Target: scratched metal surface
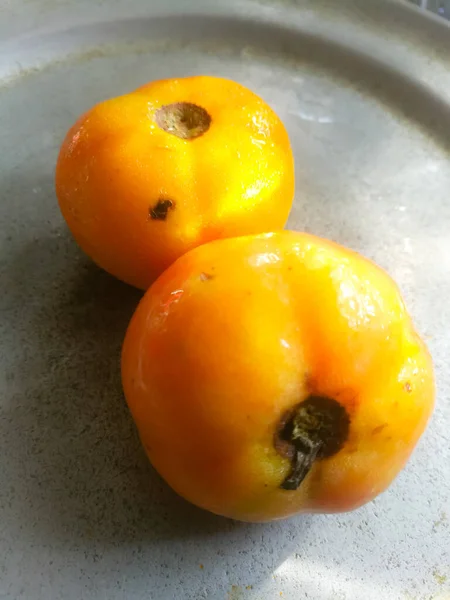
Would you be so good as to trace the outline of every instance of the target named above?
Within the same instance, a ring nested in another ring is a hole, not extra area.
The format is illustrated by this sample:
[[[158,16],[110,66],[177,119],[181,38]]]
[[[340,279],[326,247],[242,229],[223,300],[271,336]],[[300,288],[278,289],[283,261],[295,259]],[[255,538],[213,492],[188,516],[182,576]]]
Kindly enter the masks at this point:
[[[428,10],[436,14],[445,18],[450,19],[450,0],[409,0],[414,4],[424,10]]]
[[[17,0],[0,4],[0,362],[0,598],[36,600],[246,599],[325,600],[450,600],[450,379],[447,359],[450,353],[450,202],[450,31],[445,20],[429,19],[405,4],[363,0],[235,0],[228,3],[159,1]],[[297,194],[290,226],[327,236],[373,257],[396,278],[435,359],[438,385],[437,407],[432,422],[407,467],[387,493],[353,514],[302,517],[263,526],[239,524],[210,515],[186,504],[167,488],[145,460],[121,392],[118,364],[121,340],[139,294],[94,268],[72,242],[56,206],[53,184],[54,164],[60,142],[72,120],[96,101],[132,89],[149,79],[196,73],[210,73],[231,77],[250,86],[275,108],[288,126],[296,158]]]

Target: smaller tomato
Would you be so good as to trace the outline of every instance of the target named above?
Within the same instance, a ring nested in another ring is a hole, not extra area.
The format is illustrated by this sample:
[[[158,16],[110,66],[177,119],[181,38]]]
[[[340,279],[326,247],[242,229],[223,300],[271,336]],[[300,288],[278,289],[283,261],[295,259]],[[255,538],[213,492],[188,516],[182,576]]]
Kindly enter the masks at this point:
[[[100,266],[123,281],[144,289],[176,259],[190,249],[211,240],[284,228],[292,204],[294,189],[294,166],[288,135],[281,121],[266,103],[249,90],[235,82],[219,78],[202,76],[153,82],[129,94],[99,104],[83,115],[69,131],[62,145],[56,168],[56,189],[61,211],[78,244]]]
[[[395,284],[380,268],[355,253],[310,235],[288,232],[271,234],[216,241],[191,251],[174,263],[145,294],[130,324],[123,347],[122,376],[125,394],[150,460],[169,484],[185,498],[212,512],[242,520],[261,521],[274,519],[300,512],[331,512],[352,510],[384,491],[406,462],[425,427],[434,403],[433,363],[409,316]]]

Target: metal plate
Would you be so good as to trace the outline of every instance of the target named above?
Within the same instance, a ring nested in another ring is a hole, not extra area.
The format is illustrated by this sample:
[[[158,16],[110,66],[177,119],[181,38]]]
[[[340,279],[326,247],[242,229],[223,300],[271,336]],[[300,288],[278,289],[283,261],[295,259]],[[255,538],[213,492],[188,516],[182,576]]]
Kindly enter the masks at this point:
[[[0,444],[0,598],[39,600],[237,599],[390,600],[450,600],[450,383],[448,366],[450,307],[450,30],[443,19],[427,18],[409,6],[381,0],[237,1],[227,3],[158,1],[16,0],[0,7],[0,247],[0,332],[1,381]],[[242,525],[199,511],[173,494],[148,465],[121,394],[118,356],[124,331],[140,294],[94,268],[70,238],[57,208],[52,176],[59,144],[73,119],[98,100],[130,90],[150,79],[206,72],[231,77],[251,87],[274,107],[289,128],[297,164],[297,195],[290,226],[324,235],[359,250],[385,267],[398,281],[435,358],[438,384],[437,406],[433,420],[405,471],[386,494],[353,514],[301,517],[268,525]]]

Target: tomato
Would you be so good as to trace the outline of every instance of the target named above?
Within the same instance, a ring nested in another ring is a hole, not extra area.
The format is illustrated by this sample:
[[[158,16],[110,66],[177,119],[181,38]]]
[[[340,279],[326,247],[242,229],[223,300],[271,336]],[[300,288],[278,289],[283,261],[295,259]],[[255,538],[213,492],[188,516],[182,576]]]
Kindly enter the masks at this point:
[[[281,121],[268,105],[251,91],[235,82],[215,77],[200,76],[153,82],[129,94],[100,103],[81,117],[68,133],[61,147],[56,169],[56,191],[62,213],[78,244],[98,265],[125,282],[144,289],[173,262],[188,250],[211,240],[284,228],[292,203],[294,191],[294,167],[289,138]]]
[[[352,251],[310,235],[288,231],[216,241],[194,249],[175,262],[146,293],[130,323],[123,348],[122,377],[125,394],[148,456],[158,471],[179,494],[202,508],[239,520],[265,521],[303,512],[333,512],[353,510],[385,490],[405,464],[426,425],[434,405],[434,383],[432,361],[407,312],[396,285],[382,269]]]

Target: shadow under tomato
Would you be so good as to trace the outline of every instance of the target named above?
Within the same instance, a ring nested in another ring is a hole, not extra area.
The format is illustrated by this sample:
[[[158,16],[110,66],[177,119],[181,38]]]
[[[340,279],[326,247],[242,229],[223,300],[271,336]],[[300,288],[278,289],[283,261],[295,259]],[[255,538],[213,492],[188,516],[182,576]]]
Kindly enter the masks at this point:
[[[51,237],[37,240],[21,251],[11,266],[8,286],[13,316],[10,322],[17,336],[13,351],[17,361],[11,372],[16,390],[11,404],[14,430],[21,439],[11,440],[17,468],[29,475],[23,478],[24,492],[21,496],[26,501],[34,528],[47,537],[70,531],[72,538],[102,537],[104,541],[111,541],[180,536],[198,532],[198,527],[230,526],[227,521],[204,514],[189,506],[168,488],[150,465],[143,451],[122,393],[120,374],[120,351],[127,325],[142,293],[109,276],[83,257],[64,231]],[[202,515],[197,528],[192,528],[192,519]]]
[[[64,228],[58,229],[19,248],[6,270],[8,297],[5,305],[8,317],[3,339],[13,358],[6,366],[9,395],[9,413],[1,434],[11,452],[4,461],[11,489],[5,491],[12,531],[64,553],[76,547],[88,557],[87,573],[93,567],[91,561],[108,563],[118,549],[138,563],[160,569],[160,578],[177,571],[179,575],[167,587],[168,597],[192,569],[206,590],[227,590],[245,563],[250,585],[265,578],[292,552],[293,536],[284,535],[281,524],[254,525],[235,522],[207,513],[185,502],[166,485],[147,461],[123,396],[120,375],[120,351],[127,324],[141,296],[140,292],[121,283],[97,268],[81,254]]]

